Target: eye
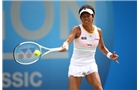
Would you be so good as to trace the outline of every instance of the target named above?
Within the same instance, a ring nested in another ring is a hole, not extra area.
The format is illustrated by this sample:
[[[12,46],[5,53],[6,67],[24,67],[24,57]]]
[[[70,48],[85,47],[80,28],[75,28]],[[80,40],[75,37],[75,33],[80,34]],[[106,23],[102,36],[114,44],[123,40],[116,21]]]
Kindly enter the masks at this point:
[[[87,18],[88,17],[89,19],[90,15],[82,15],[82,18]]]
[[[82,18],[86,18],[85,14],[84,16],[83,14]]]

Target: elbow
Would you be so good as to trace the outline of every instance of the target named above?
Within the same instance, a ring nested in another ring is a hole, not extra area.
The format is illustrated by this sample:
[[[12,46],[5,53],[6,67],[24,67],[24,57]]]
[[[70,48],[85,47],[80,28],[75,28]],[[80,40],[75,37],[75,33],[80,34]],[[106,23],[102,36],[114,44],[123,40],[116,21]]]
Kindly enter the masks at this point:
[[[101,45],[103,46],[99,46],[99,48],[101,51],[106,48],[104,47],[106,46]]]

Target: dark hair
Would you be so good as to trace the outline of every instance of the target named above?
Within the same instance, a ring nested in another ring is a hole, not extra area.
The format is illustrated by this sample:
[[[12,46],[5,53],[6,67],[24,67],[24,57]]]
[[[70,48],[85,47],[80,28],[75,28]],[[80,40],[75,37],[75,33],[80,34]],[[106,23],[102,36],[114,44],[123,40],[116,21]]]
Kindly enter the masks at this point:
[[[93,7],[90,5],[83,5],[79,10],[79,15],[81,11],[82,10],[86,8],[88,8],[92,10],[95,16],[95,11]]]

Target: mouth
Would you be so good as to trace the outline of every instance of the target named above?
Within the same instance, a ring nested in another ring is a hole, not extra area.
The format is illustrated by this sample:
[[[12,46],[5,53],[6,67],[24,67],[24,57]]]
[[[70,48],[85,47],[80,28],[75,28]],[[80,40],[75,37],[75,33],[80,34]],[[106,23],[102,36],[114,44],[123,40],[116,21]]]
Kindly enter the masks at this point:
[[[85,21],[83,22],[88,23],[90,21]]]

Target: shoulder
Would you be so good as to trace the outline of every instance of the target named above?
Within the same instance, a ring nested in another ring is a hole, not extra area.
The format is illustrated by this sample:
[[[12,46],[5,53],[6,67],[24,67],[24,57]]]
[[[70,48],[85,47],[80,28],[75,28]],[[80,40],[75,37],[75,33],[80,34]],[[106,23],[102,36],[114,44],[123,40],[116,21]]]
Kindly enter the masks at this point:
[[[95,25],[94,25],[97,29],[100,33],[102,31],[101,28]]]
[[[71,33],[75,35],[75,38],[77,38],[81,35],[81,31],[80,26],[75,26],[72,28],[72,32]]]
[[[96,26],[97,28],[97,30],[100,36],[102,35],[102,31],[101,28],[100,28]]]
[[[80,28],[79,24],[78,26],[74,26],[73,29],[75,30],[79,30]]]
[[[101,33],[102,33],[102,32],[101,28],[97,27],[98,32]]]
[[[77,32],[81,31],[80,26],[74,26],[72,29],[72,31]]]

